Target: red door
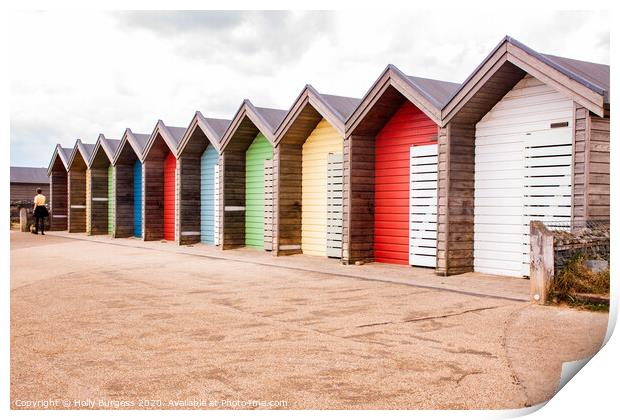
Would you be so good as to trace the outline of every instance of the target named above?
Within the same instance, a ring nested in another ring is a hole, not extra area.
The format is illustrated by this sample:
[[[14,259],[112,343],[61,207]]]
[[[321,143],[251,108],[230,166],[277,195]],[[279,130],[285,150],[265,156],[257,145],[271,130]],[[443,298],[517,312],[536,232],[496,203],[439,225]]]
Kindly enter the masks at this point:
[[[375,211],[374,246],[375,261],[380,262],[407,265],[409,260],[409,205],[410,183],[410,146],[415,145],[424,145],[437,143],[438,128],[427,116],[407,100],[376,136]]]
[[[168,153],[165,159],[164,168],[163,210],[164,223],[163,224],[163,234],[165,240],[174,241],[175,237],[175,182],[176,160],[172,153]]]

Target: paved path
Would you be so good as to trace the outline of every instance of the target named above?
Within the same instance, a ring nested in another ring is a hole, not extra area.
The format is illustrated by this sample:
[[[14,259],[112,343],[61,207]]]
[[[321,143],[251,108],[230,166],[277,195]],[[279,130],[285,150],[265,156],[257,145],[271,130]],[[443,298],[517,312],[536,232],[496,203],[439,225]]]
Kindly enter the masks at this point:
[[[11,232],[11,405],[16,408],[25,401],[48,400],[69,401],[72,408],[75,400],[135,404],[152,399],[168,407],[171,401],[286,401],[289,408],[520,408],[550,398],[560,377],[561,362],[590,356],[600,347],[606,328],[608,315],[562,308],[534,306],[519,300],[519,287],[501,297],[499,279],[473,275],[461,277],[459,282],[437,277],[429,271],[371,264],[360,267],[342,267],[338,262],[304,257],[276,258],[245,250],[222,253],[199,246],[190,248],[131,240],[82,240],[50,235],[43,237]],[[445,289],[436,286],[446,280]],[[375,276],[387,281],[368,280]],[[479,280],[480,288],[470,285]]]
[[[106,235],[89,236],[85,234],[61,232],[52,232],[51,235],[79,240],[92,241],[126,247],[136,247],[205,257],[211,259],[223,259],[234,262],[250,262],[266,266],[294,268],[298,270],[349,277],[359,280],[367,280],[407,284],[426,288],[456,291],[482,296],[497,297],[520,301],[529,301],[529,279],[472,273],[446,277],[437,276],[433,269],[376,263],[359,266],[341,264],[340,260],[306,255],[299,255],[275,257],[269,253],[247,248],[221,251],[215,247],[202,244],[187,246],[178,246],[171,242],[163,241],[144,241],[133,238],[125,238],[113,239]]]

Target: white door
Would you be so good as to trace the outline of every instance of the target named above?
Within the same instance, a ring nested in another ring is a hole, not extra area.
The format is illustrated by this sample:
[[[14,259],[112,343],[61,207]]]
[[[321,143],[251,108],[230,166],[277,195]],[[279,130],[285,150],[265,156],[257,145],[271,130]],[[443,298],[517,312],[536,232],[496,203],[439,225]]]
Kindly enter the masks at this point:
[[[214,244],[216,246],[220,244],[219,238],[220,220],[220,187],[219,189],[220,181],[220,167],[217,163],[214,167],[214,185],[213,189],[214,199],[213,201],[214,205],[214,228],[213,226]]]
[[[409,265],[436,268],[437,228],[437,180],[438,148],[437,144],[420,146],[410,146],[410,185],[409,240]]]
[[[327,208],[326,234],[326,255],[329,257],[342,258],[342,242],[343,200],[343,155],[339,153],[329,153],[327,156]]]
[[[515,276],[529,276],[529,224],[531,220],[553,221],[570,220],[573,105],[572,101],[536,79],[527,74],[476,126],[475,155],[474,265],[474,270],[479,272]]]
[[[266,159],[264,162],[264,250],[268,251],[272,251],[273,235],[273,224],[274,202],[274,194],[273,159]]]

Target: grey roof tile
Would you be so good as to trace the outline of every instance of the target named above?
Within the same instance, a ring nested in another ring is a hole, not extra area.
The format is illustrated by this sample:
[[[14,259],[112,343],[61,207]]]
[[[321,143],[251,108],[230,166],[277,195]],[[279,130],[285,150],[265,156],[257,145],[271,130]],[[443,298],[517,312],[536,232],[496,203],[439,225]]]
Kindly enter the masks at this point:
[[[49,183],[49,179],[47,171],[47,168],[32,167],[28,167],[10,166],[10,183],[26,183],[47,184]]]

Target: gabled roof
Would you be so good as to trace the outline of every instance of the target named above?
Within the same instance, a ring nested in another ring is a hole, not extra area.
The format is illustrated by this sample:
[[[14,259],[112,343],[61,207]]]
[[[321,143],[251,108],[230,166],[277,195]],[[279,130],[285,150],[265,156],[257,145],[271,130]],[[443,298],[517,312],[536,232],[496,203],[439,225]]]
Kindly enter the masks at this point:
[[[239,128],[243,125],[245,118],[249,119],[251,123],[256,129],[251,131],[257,131],[261,133],[273,144],[275,140],[275,131],[284,118],[287,112],[283,110],[268,108],[255,107],[247,98],[242,103],[224,134],[222,137],[220,150],[225,150],[231,140],[235,135]]]
[[[230,124],[230,120],[210,118],[205,118],[200,111],[196,111],[188,127],[179,143],[178,150],[178,154],[181,155],[185,149],[190,139],[198,127],[204,134],[212,145],[219,151],[220,143],[221,139],[227,128]]]
[[[154,129],[143,150],[143,157],[146,158],[152,147],[158,134],[159,134],[175,157],[178,157],[178,146],[187,128],[180,127],[166,126],[162,120],[158,120]]]
[[[88,166],[92,167],[94,161],[100,148],[103,150],[110,163],[112,162],[115,154],[122,140],[112,139],[107,139],[103,134],[99,134],[98,138],[95,144],[94,149],[90,157],[90,161],[88,162]]]
[[[347,136],[363,121],[365,117],[380,100],[390,87],[414,105],[438,125],[441,123],[441,109],[452,93],[458,88],[460,84],[449,82],[407,75],[390,63],[382,72],[362,99],[360,104],[348,119],[346,123]]]
[[[312,85],[306,85],[302,90],[277,129],[276,133],[275,144],[278,144],[287,134],[290,128],[294,126],[297,119],[301,116],[309,120],[308,124],[305,124],[299,135],[305,139],[310,133],[310,132],[322,118],[326,119],[343,137],[345,133],[345,122],[357,107],[361,101],[361,99],[333,95],[321,94]],[[306,112],[308,104],[317,112]]]
[[[49,184],[49,177],[47,172],[47,168],[41,167],[28,167],[10,166],[10,183],[24,183],[45,184]]]
[[[600,116],[604,116],[605,109],[609,109],[610,87],[610,66],[582,61],[540,53],[506,35],[502,40],[462,84],[460,88],[450,97],[442,111],[442,118],[444,124],[450,121],[458,112],[485,84],[494,74],[501,70],[504,64],[509,63],[524,72],[551,86],[555,89],[565,94],[579,104]]]
[[[47,170],[49,176],[53,168],[55,162],[57,158],[61,158],[60,159],[66,171],[68,167],[69,158],[72,152],[72,148],[65,148],[58,144],[54,147],[54,151]]]
[[[69,158],[68,165],[69,170],[73,164],[78,153],[79,153],[86,166],[90,162],[90,158],[94,149],[95,144],[87,143],[82,143],[81,139],[77,139],[74,147]]]
[[[119,159],[122,152],[123,148],[129,145],[136,155],[139,161],[143,161],[143,155],[144,149],[148,141],[150,136],[147,134],[134,133],[130,128],[126,128],[118,146],[117,147],[112,160],[112,164],[116,165]]]

